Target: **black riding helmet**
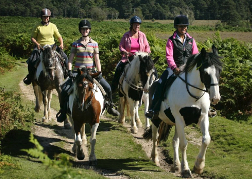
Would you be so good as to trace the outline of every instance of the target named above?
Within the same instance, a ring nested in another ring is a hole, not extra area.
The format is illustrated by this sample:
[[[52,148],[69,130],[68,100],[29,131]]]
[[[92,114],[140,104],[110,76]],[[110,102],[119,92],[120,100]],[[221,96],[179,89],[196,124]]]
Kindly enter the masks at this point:
[[[131,18],[130,21],[130,25],[134,24],[132,23],[137,23],[141,24],[142,23],[141,19],[137,16],[135,16]]]
[[[51,11],[49,9],[45,8],[41,10],[41,19],[43,15],[44,16],[49,16],[50,18],[51,14]]]
[[[86,20],[81,20],[79,23],[79,30],[81,33],[81,28],[86,28],[91,29],[91,24],[88,20],[84,19]]]
[[[189,26],[189,21],[187,17],[188,16],[182,15],[178,15],[180,16],[176,16],[174,20],[174,27],[175,29],[177,25],[184,25]]]

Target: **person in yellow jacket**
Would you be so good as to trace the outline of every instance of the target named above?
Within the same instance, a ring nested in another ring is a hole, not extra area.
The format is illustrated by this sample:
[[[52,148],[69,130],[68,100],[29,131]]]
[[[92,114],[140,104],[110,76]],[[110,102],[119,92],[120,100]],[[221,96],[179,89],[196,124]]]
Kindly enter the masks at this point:
[[[51,16],[51,12],[49,9],[45,8],[41,10],[41,17],[42,21],[38,24],[35,27],[32,33],[31,37],[31,41],[34,43],[35,47],[30,57],[26,62],[28,65],[28,74],[23,80],[24,83],[28,85],[31,84],[33,78],[36,70],[35,66],[40,54],[40,48],[44,46],[45,45],[49,45],[53,46],[55,43],[55,37],[57,38],[60,44],[57,48],[56,50],[60,53],[65,60],[65,64],[69,63],[68,62],[68,58],[66,54],[62,51],[64,46],[63,45],[63,41],[62,37],[59,32],[57,26],[49,21]]]

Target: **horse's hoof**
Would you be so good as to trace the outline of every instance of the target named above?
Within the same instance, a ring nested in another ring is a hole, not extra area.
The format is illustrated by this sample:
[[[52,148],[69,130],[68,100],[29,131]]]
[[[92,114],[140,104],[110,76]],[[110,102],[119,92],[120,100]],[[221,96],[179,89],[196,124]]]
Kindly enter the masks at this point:
[[[97,160],[93,161],[89,161],[89,166],[96,166],[97,164]]]
[[[132,128],[131,131],[131,133],[136,134],[138,133],[138,129],[136,128]]]
[[[36,113],[37,111],[37,114],[40,110],[40,108],[36,107],[34,109]]]
[[[71,127],[70,123],[64,123],[64,128],[67,129],[71,129]]]
[[[192,178],[191,171],[189,170],[184,170],[181,174],[183,178]]]
[[[172,166],[171,168],[171,172],[174,173],[178,172],[178,174],[181,170],[180,166]]]
[[[198,174],[202,174],[203,172],[203,168],[201,169],[199,169],[194,166],[193,171],[194,173]]]
[[[42,122],[44,123],[48,122],[48,119],[46,117],[42,117]]]

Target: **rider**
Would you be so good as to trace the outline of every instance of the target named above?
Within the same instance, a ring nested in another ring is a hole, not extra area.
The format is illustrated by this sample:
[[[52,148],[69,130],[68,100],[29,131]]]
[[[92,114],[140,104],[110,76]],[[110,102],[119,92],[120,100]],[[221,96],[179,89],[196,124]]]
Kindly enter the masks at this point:
[[[99,56],[99,52],[98,43],[92,39],[89,35],[91,31],[91,25],[89,21],[87,20],[81,20],[79,23],[79,31],[82,35],[82,37],[73,43],[72,46],[69,58],[68,67],[68,75],[71,79],[74,75],[72,72],[72,63],[75,57],[74,71],[77,71],[77,69],[85,66],[87,68],[92,72],[100,71],[101,71],[101,66]],[[107,94],[107,112],[117,117],[120,113],[115,109],[113,109],[114,105],[112,101],[112,93],[111,88],[107,81],[100,75],[99,81],[102,86]],[[58,114],[57,115],[57,121],[59,122],[63,122],[66,118],[68,96],[67,96],[65,91],[62,88],[62,95],[61,108]]]
[[[171,77],[169,81],[168,78],[174,73],[175,75],[179,75],[179,73],[183,70],[184,66],[184,65],[189,57],[193,55],[198,53],[198,49],[195,41],[187,32],[188,27],[189,25],[189,21],[186,15],[180,15],[175,17],[174,22],[174,28],[176,29],[172,36],[168,39],[166,46],[166,57],[168,65],[168,68],[164,71],[157,84],[158,84],[155,90],[155,92],[153,96],[152,104],[148,112],[145,113],[146,117],[151,118],[152,122],[155,124],[156,121],[153,119],[157,119],[163,98],[164,92],[165,87],[171,83],[172,82]]]
[[[138,51],[150,53],[150,47],[145,34],[144,33],[140,31],[140,24],[142,23],[141,19],[137,16],[135,16],[130,19],[130,30],[124,34],[120,42],[119,49],[122,55],[122,59],[121,60],[117,65],[117,66],[111,86],[112,92],[113,93],[115,92],[118,86],[120,77],[123,71],[125,66],[129,60],[131,61],[134,54]]]
[[[37,60],[39,57],[40,52],[40,48],[47,44],[53,46],[55,43],[54,36],[57,37],[59,42],[60,42],[60,46],[56,49],[63,57],[65,60],[65,65],[67,64],[68,60],[67,56],[66,55],[62,50],[64,46],[63,45],[63,40],[55,24],[49,22],[51,16],[51,12],[49,9],[45,8],[41,10],[41,17],[42,21],[38,24],[35,27],[32,33],[31,37],[31,41],[34,43],[35,47],[30,57],[26,62],[28,65],[28,74],[23,80],[24,83],[28,85],[31,84],[33,76],[34,76],[36,69]]]

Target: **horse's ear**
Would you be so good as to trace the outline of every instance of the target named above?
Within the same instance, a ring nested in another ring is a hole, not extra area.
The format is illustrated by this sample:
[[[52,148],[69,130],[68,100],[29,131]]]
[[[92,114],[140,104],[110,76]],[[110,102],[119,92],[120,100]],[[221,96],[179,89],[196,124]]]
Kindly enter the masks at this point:
[[[55,51],[57,46],[56,45],[55,43],[52,48],[52,50],[54,50]]]
[[[214,54],[218,55],[218,51],[216,47],[213,45],[212,46],[212,50]]]
[[[92,78],[94,78],[98,77],[101,73],[101,71],[98,72],[90,74]]]
[[[158,56],[153,60],[154,64],[159,60],[160,56]]]
[[[81,75],[81,71],[79,67],[77,70],[78,76]]]
[[[205,48],[202,48],[201,53],[202,57],[205,58],[206,56],[206,52]]]
[[[141,62],[143,59],[141,55],[140,55],[138,55],[138,56]]]

